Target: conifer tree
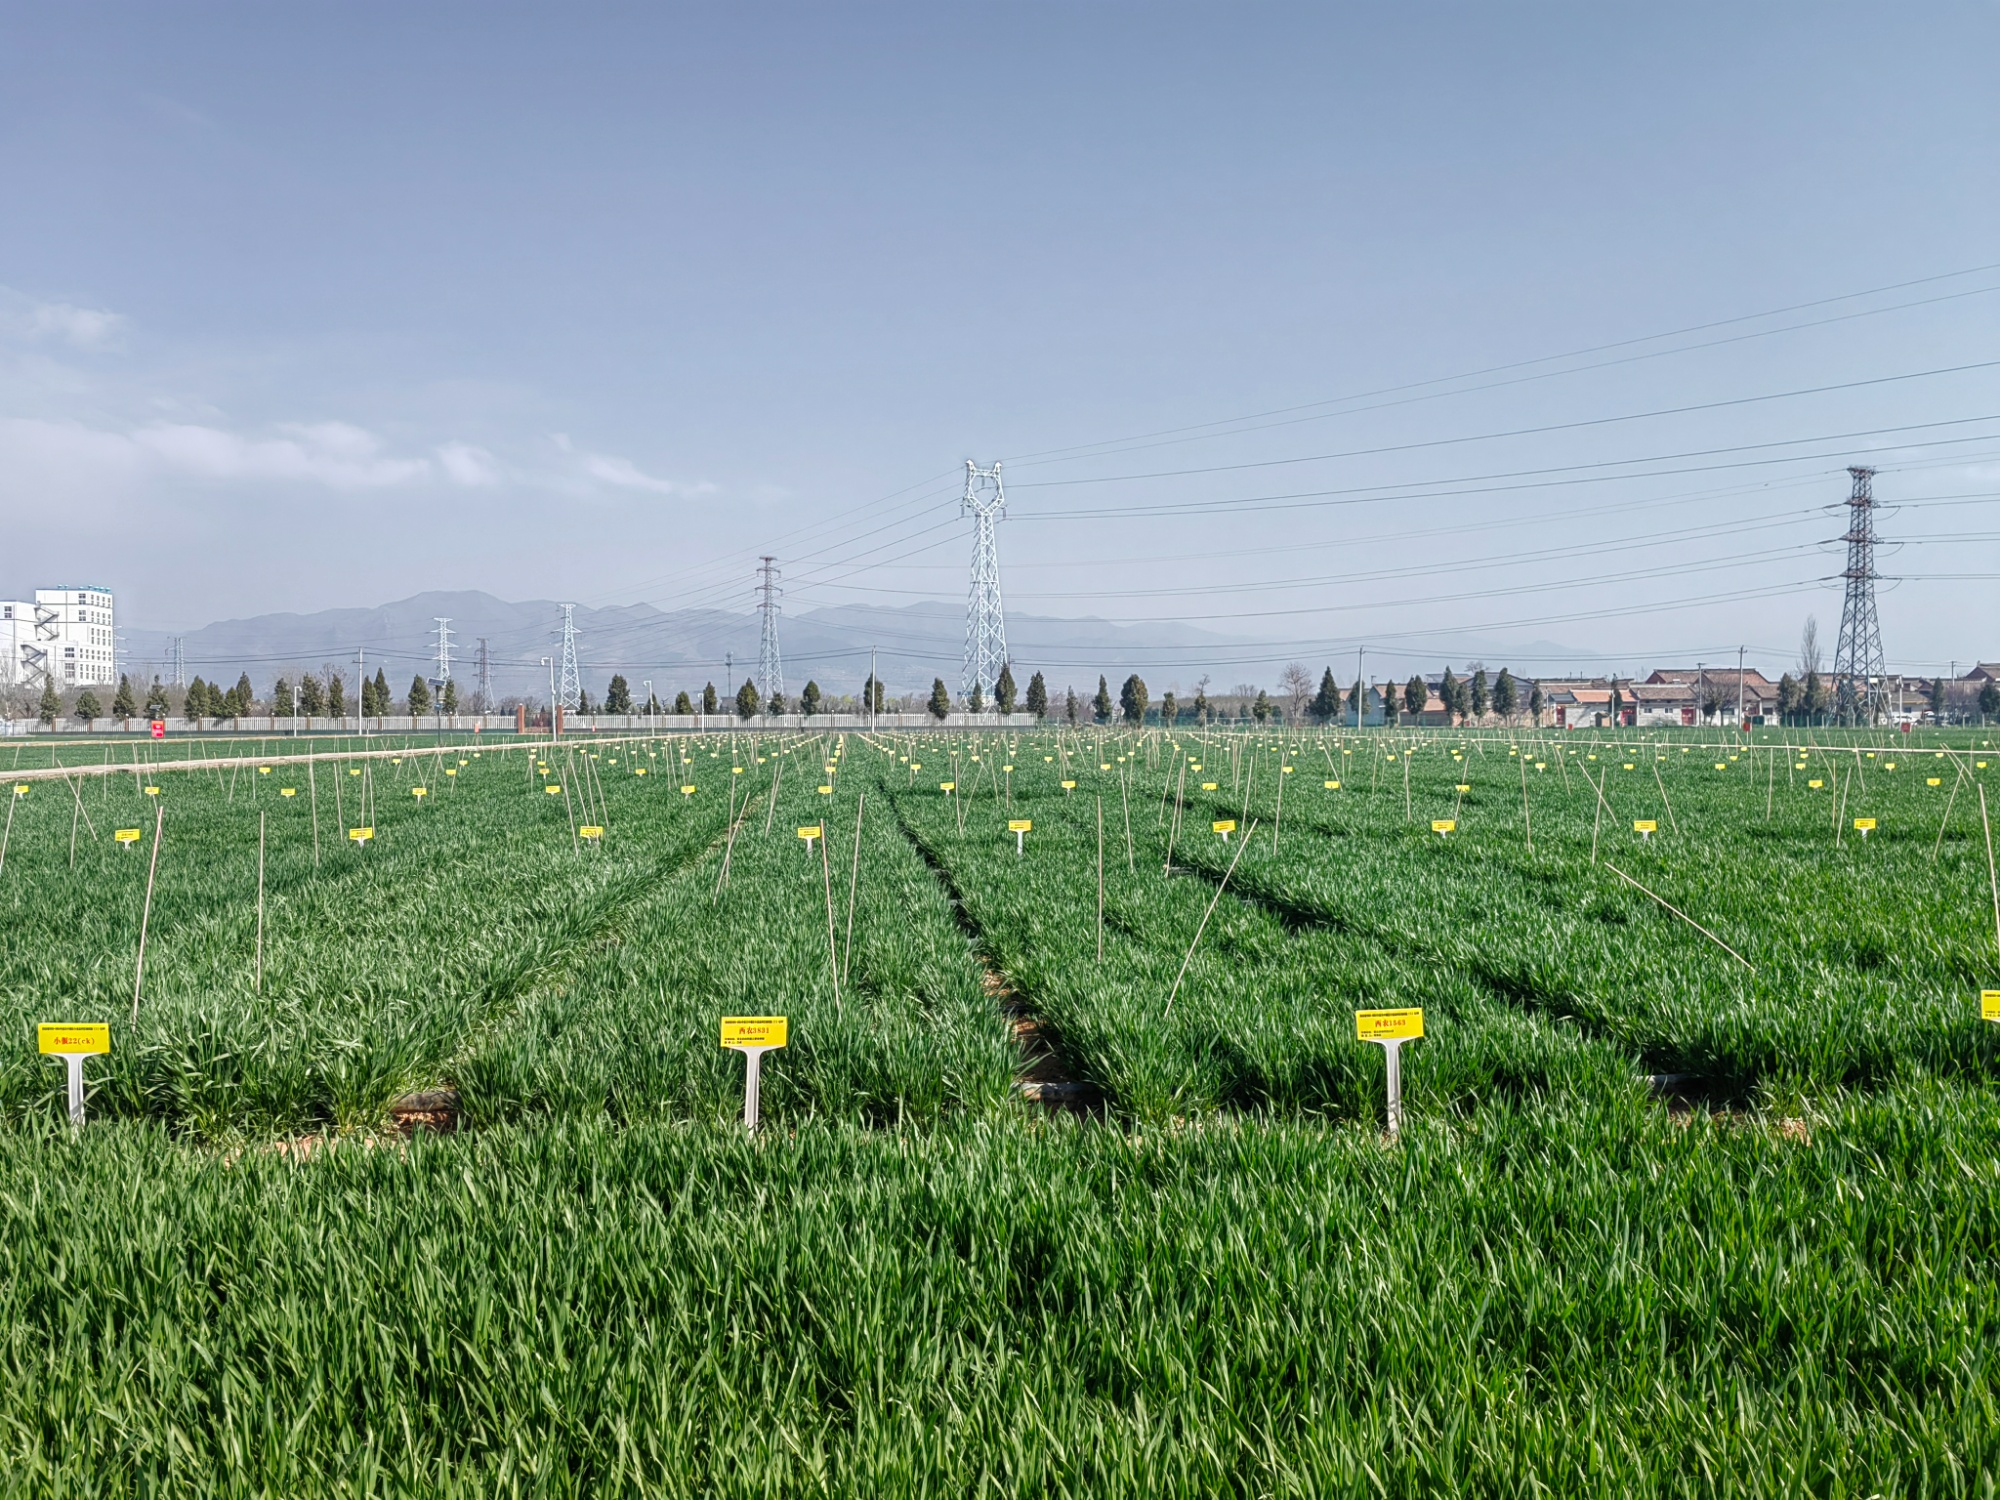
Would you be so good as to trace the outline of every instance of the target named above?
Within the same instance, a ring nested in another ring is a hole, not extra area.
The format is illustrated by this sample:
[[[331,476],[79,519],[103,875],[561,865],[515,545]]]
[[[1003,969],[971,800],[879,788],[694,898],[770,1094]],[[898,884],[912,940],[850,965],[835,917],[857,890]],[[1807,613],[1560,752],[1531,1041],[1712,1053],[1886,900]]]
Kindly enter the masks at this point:
[[[102,706],[94,692],[87,688],[79,694],[73,708],[73,717],[87,726],[103,714]]]
[[[1121,713],[1128,724],[1143,725],[1149,704],[1149,693],[1146,683],[1136,673],[1129,676],[1121,687],[1120,700]]]
[[[340,672],[329,670],[327,680],[326,710],[329,717],[338,718],[344,717],[346,705],[344,677]]]
[[[1489,709],[1491,701],[1489,684],[1486,671],[1483,666],[1475,671],[1470,684],[1470,707],[1474,720],[1483,719]]]
[[[1530,684],[1529,709],[1533,723],[1537,728],[1541,725],[1542,717],[1546,707],[1546,696],[1541,684],[1537,679]]]
[[[1447,723],[1451,723],[1458,712],[1460,683],[1448,665],[1444,671],[1439,694],[1445,710]],[[1422,711],[1420,707],[1412,713]]]
[[[1419,718],[1427,707],[1428,697],[1428,689],[1421,674],[1413,674],[1405,685],[1404,696],[1405,709],[1411,718]]]
[[[128,675],[121,674],[118,688],[113,700],[112,711],[114,717],[123,721],[128,721],[137,715],[137,705],[133,689]]]
[[[740,718],[746,721],[754,719],[759,711],[761,700],[757,688],[751,679],[747,677],[735,695],[736,710]]]
[[[1364,716],[1363,705],[1366,693],[1365,681],[1358,676],[1348,699],[1348,708],[1355,716],[1357,726],[1361,723]]]
[[[52,676],[44,675],[44,687],[38,703],[38,715],[42,723],[52,726],[61,714],[61,698]]]
[[[1503,667],[1494,683],[1492,698],[1493,711],[1505,721],[1510,719],[1518,705],[1517,685],[1509,670]]]
[[[774,692],[767,701],[765,705],[765,711],[767,715],[774,718],[782,715],[785,710],[785,699],[783,694]]]
[[[928,709],[932,716],[941,722],[947,717],[950,711],[950,701],[948,692],[941,678],[935,678],[933,688],[928,701]]]
[[[692,715],[694,711],[693,703],[688,693],[683,689],[677,693],[672,710],[675,715]]]
[[[1340,705],[1340,692],[1329,667],[1324,670],[1317,693],[1310,706],[1309,712],[1314,720],[1323,725],[1329,723],[1338,716]]]
[[[281,677],[274,682],[271,700],[271,710],[273,717],[285,718],[292,717],[294,712],[292,688],[287,678]]]
[[[984,695],[980,684],[975,680],[971,687],[970,694],[967,700],[967,705],[970,712],[976,714],[982,712],[984,708]]]
[[[254,691],[247,673],[240,674],[238,682],[233,690],[235,706],[230,716],[235,719],[249,714],[255,706]]]
[[[815,680],[809,680],[801,694],[800,709],[802,716],[810,718],[819,712],[822,700],[822,692]]]
[[[442,689],[439,704],[439,711],[446,715],[455,715],[459,709],[459,699],[455,679],[447,678]]]
[[[614,674],[609,683],[604,704],[604,711],[609,714],[630,715],[633,711],[629,682],[620,674]]]
[[[1112,703],[1106,678],[1101,674],[1098,689],[1092,700],[1092,708],[1095,721],[1101,724],[1108,722],[1111,715]]]
[[[1078,703],[1073,687],[1065,689],[1065,713],[1066,721],[1072,726],[1077,725],[1079,716]]]
[[[709,682],[705,685],[702,696],[702,706],[701,713],[706,714],[713,714],[717,712],[719,704],[718,695],[713,683]]]
[[[1162,699],[1160,710],[1160,721],[1163,727],[1171,730],[1177,720],[1179,707],[1175,692],[1169,690]]]
[[[208,690],[205,681],[197,674],[187,685],[183,697],[182,716],[198,727],[208,715]]]
[[[379,668],[373,680],[375,689],[376,717],[386,717],[392,706],[392,699],[384,670]]]
[[[1048,713],[1048,693],[1043,674],[1037,670],[1032,676],[1027,690],[1026,701],[1027,711],[1038,721],[1046,718]]]
[[[1205,695],[1205,684],[1198,684],[1196,696],[1191,706],[1191,713],[1198,724],[1205,726],[1210,718],[1211,706]]]
[[[430,687],[421,674],[416,674],[413,678],[409,687],[407,703],[410,714],[414,717],[419,717],[429,712],[432,700]]]
[[[1260,688],[1250,709],[1251,717],[1260,725],[1267,723],[1273,715],[1273,707],[1265,690]]]
[[[1004,663],[994,686],[993,699],[996,708],[1002,716],[1009,716],[1015,711],[1017,700],[1017,690],[1010,663]]]
[[[145,710],[149,719],[162,720],[170,715],[170,703],[165,687],[156,675],[149,689],[145,704]]]

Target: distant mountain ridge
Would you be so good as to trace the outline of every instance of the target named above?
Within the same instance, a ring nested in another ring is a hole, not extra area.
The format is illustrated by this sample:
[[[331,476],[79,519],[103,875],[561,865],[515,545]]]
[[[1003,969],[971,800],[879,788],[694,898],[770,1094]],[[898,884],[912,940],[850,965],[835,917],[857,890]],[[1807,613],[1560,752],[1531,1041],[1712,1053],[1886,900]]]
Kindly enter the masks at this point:
[[[436,618],[450,619],[453,677],[468,691],[476,682],[480,638],[487,642],[494,695],[547,697],[550,677],[542,658],[559,659],[562,606],[550,600],[506,601],[481,591],[438,591],[381,605],[223,620],[180,634],[188,673],[231,682],[246,670],[261,693],[272,678],[336,666],[352,683],[359,655],[371,677],[379,665],[399,696],[416,673],[436,674]],[[1316,671],[1329,664],[1324,648],[1288,650],[1175,622],[1113,623],[1102,619],[1014,615],[1007,619],[1008,646],[1025,690],[1027,673],[1042,670],[1054,693],[1069,685],[1092,690],[1100,673],[1116,683],[1135,670],[1158,691],[1209,676],[1212,694],[1241,681],[1273,685],[1282,663],[1297,656]],[[795,695],[810,677],[832,694],[859,692],[875,648],[882,678],[891,693],[927,693],[935,676],[956,690],[964,642],[964,613],[952,604],[922,603],[907,606],[845,605],[780,618],[780,642],[786,687]],[[663,700],[712,680],[720,689],[756,675],[761,626],[756,614],[635,604],[574,609],[580,670],[591,696],[599,699],[614,672],[627,676],[636,697],[648,678]],[[174,633],[128,628],[124,660],[144,676],[166,675]],[[1504,648],[1469,637],[1420,658],[1396,658],[1405,674],[1419,661],[1508,660]],[[1562,656],[1587,664],[1595,654],[1539,642],[1526,649],[1539,657]],[[1330,663],[1345,683],[1352,675],[1352,647],[1341,647]],[[1379,676],[1387,653],[1371,648],[1369,666]]]

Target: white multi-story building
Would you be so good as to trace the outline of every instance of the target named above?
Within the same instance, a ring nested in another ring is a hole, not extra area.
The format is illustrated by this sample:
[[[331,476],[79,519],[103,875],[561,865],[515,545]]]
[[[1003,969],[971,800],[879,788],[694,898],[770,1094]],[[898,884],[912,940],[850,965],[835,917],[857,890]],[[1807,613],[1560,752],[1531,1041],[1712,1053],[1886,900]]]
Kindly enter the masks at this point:
[[[85,585],[36,590],[34,601],[0,601],[0,683],[36,686],[51,679],[60,690],[90,686],[107,686],[116,683],[114,595],[107,589]]]

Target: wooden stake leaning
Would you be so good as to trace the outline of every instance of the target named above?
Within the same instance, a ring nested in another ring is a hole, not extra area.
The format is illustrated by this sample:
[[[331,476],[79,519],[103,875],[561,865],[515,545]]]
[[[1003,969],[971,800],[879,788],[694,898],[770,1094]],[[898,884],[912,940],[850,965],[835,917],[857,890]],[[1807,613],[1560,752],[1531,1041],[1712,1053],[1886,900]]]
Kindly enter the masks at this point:
[[[1982,822],[1989,867],[1989,882],[1992,895],[1995,923],[1996,948],[2000,948],[2000,876],[1996,876],[1993,845],[1983,786],[1979,786],[1979,794]]]
[[[862,820],[865,807],[865,789],[859,796],[857,807],[856,839],[850,879],[850,895],[846,934],[843,950],[841,972],[844,979],[847,975],[851,958],[852,931],[854,916],[862,835]],[[775,786],[772,797],[775,803]]]
[[[163,809],[156,801],[156,830],[150,857],[148,879],[142,912],[142,923],[135,972],[135,985],[131,1016],[131,1023],[136,1026],[140,1003],[144,956],[149,926],[150,908],[163,826]]]
[[[1517,756],[1520,769],[1526,841],[1528,850],[1532,852],[1532,826],[1527,783],[1525,778],[1526,756]]]
[[[265,852],[266,814],[260,810],[259,838],[255,991],[261,994],[262,956],[264,922]]]
[[[1678,835],[1678,827],[1663,780],[1658,769],[1657,757],[1654,762],[1653,771],[1663,804],[1668,814],[1669,824],[1676,836]]]
[[[1205,929],[1206,925],[1222,895],[1237,863],[1253,838],[1255,826],[1254,821],[1238,846],[1237,851],[1205,912],[1192,942],[1185,955],[1164,1011],[1170,1015],[1177,993],[1195,950]]]
[[[1712,932],[1619,869],[1607,859],[1605,867],[1679,918],[1687,923],[1726,951],[1747,969],[1754,973],[1756,968],[1738,952]]]
[[[1100,794],[1096,799],[1097,845],[1096,873],[1097,877],[1097,960],[1101,964],[1103,956],[1103,913],[1104,905],[1103,882],[1103,848],[1102,799]]]

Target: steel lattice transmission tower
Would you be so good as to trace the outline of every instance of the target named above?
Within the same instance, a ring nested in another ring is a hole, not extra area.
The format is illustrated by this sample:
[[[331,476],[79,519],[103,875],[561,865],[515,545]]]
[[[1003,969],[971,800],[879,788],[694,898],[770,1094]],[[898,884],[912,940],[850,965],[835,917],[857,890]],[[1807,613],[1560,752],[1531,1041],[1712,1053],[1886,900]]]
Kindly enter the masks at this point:
[[[1841,724],[1876,723],[1886,709],[1886,675],[1875,593],[1875,502],[1872,493],[1873,468],[1850,466],[1852,485],[1848,502],[1850,521],[1843,539],[1847,544],[1844,604],[1834,664],[1836,708]]]
[[[1008,662],[995,526],[1006,505],[999,460],[987,469],[980,469],[968,458],[965,491],[960,512],[974,517],[975,529],[968,603],[966,641],[960,695],[969,700],[975,684],[989,694],[1001,668]]]
[[[780,573],[772,556],[762,556],[759,585],[761,625],[760,659],[758,689],[766,702],[785,693],[777,627],[781,590],[778,585]]]
[[[557,695],[558,704],[569,711],[575,712],[582,691],[575,646],[576,633],[573,621],[574,604],[564,604],[561,644],[560,673]]]
[[[451,678],[451,632],[449,628],[450,617],[434,617],[437,639],[436,650],[437,672],[437,686],[441,686]]]

